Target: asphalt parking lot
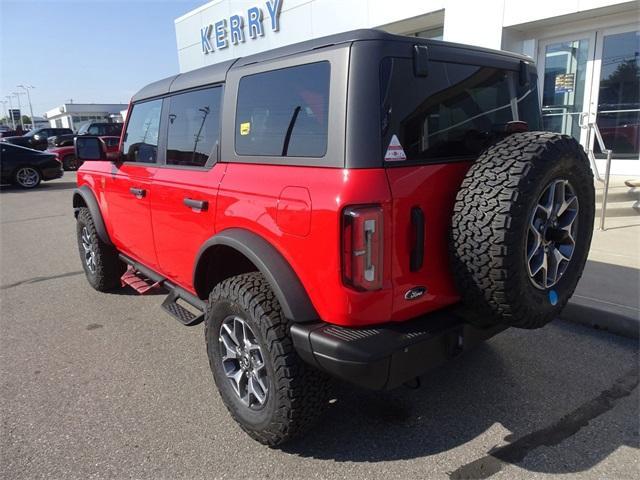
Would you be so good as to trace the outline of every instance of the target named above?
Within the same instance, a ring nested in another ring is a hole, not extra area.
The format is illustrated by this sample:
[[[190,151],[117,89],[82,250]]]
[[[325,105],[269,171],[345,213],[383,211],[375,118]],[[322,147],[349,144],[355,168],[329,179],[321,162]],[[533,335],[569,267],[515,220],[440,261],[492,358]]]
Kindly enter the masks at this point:
[[[404,388],[388,393],[365,392],[342,384],[336,385],[335,398],[319,426],[305,438],[279,449],[269,449],[249,439],[231,420],[215,390],[206,357],[202,325],[189,328],[180,325],[161,310],[162,295],[139,296],[127,288],[106,295],[93,291],[85,281],[78,255],[70,198],[76,175],[68,173],[60,180],[44,183],[35,192],[0,187],[0,368],[1,456],[0,477],[8,479],[59,478],[307,478],[482,478],[503,479],[571,476],[575,478],[636,478],[640,469],[639,441],[638,342],[559,320],[538,331],[507,330],[479,348],[422,378],[420,390]]]

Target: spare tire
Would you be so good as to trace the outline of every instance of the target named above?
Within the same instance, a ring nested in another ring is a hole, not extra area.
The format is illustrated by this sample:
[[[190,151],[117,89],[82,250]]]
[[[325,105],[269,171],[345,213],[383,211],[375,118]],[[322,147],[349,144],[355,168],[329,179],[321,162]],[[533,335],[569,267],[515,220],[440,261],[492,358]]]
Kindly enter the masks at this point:
[[[482,326],[501,324],[524,328],[540,328],[558,315],[573,293],[584,269],[592,237],[595,199],[593,176],[584,150],[572,137],[548,132],[525,132],[510,135],[484,151],[468,171],[456,197],[451,228],[451,258],[454,277],[469,322]]]

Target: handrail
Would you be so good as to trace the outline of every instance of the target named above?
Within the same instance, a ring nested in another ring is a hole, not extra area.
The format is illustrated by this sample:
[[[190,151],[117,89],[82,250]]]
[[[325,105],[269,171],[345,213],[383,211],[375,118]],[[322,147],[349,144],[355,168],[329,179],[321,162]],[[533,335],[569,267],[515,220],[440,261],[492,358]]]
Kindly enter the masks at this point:
[[[604,184],[603,189],[602,206],[599,229],[605,231],[605,226],[606,212],[608,196],[611,165],[613,151],[606,148],[602,137],[596,122],[581,123],[584,117],[583,113],[580,118],[579,127],[587,129],[586,142],[586,152],[591,164],[596,180]],[[591,143],[591,132],[593,131],[601,151],[606,154],[606,165],[604,179],[600,175],[597,166],[594,152]]]

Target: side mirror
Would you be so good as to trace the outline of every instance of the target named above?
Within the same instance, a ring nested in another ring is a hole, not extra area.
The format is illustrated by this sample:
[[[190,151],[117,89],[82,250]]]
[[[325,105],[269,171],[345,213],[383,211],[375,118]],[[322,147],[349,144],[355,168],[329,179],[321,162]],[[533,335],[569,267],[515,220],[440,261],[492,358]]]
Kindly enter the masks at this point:
[[[104,144],[100,138],[96,136],[78,136],[75,140],[75,147],[76,159],[80,161],[106,161],[107,159],[106,149]]]
[[[46,138],[44,135],[40,134],[35,134],[33,137],[34,140],[39,142],[47,139]]]

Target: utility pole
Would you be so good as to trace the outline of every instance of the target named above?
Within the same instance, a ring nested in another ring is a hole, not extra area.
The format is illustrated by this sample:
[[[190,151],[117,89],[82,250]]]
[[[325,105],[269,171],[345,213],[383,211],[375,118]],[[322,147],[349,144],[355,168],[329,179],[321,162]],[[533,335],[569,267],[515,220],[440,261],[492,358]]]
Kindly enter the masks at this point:
[[[35,129],[35,120],[32,107],[29,90],[35,88],[35,87],[31,85],[27,85],[21,84],[16,86],[25,90],[27,94],[30,111],[31,119],[31,129]]]
[[[17,97],[18,101],[18,105],[20,125],[22,130],[24,130],[24,125],[22,119],[22,115],[20,97],[20,92],[13,92],[13,96],[14,95]]]
[[[7,98],[9,102],[10,110],[9,109],[12,125],[13,130],[17,129],[16,128],[15,121],[13,114],[13,110],[11,98],[12,98],[11,95],[8,95],[4,98]]]
[[[1,102],[3,105],[3,110],[5,117],[5,123],[8,127],[8,117],[7,113],[6,104],[9,103],[5,100],[0,100],[0,104]]]

